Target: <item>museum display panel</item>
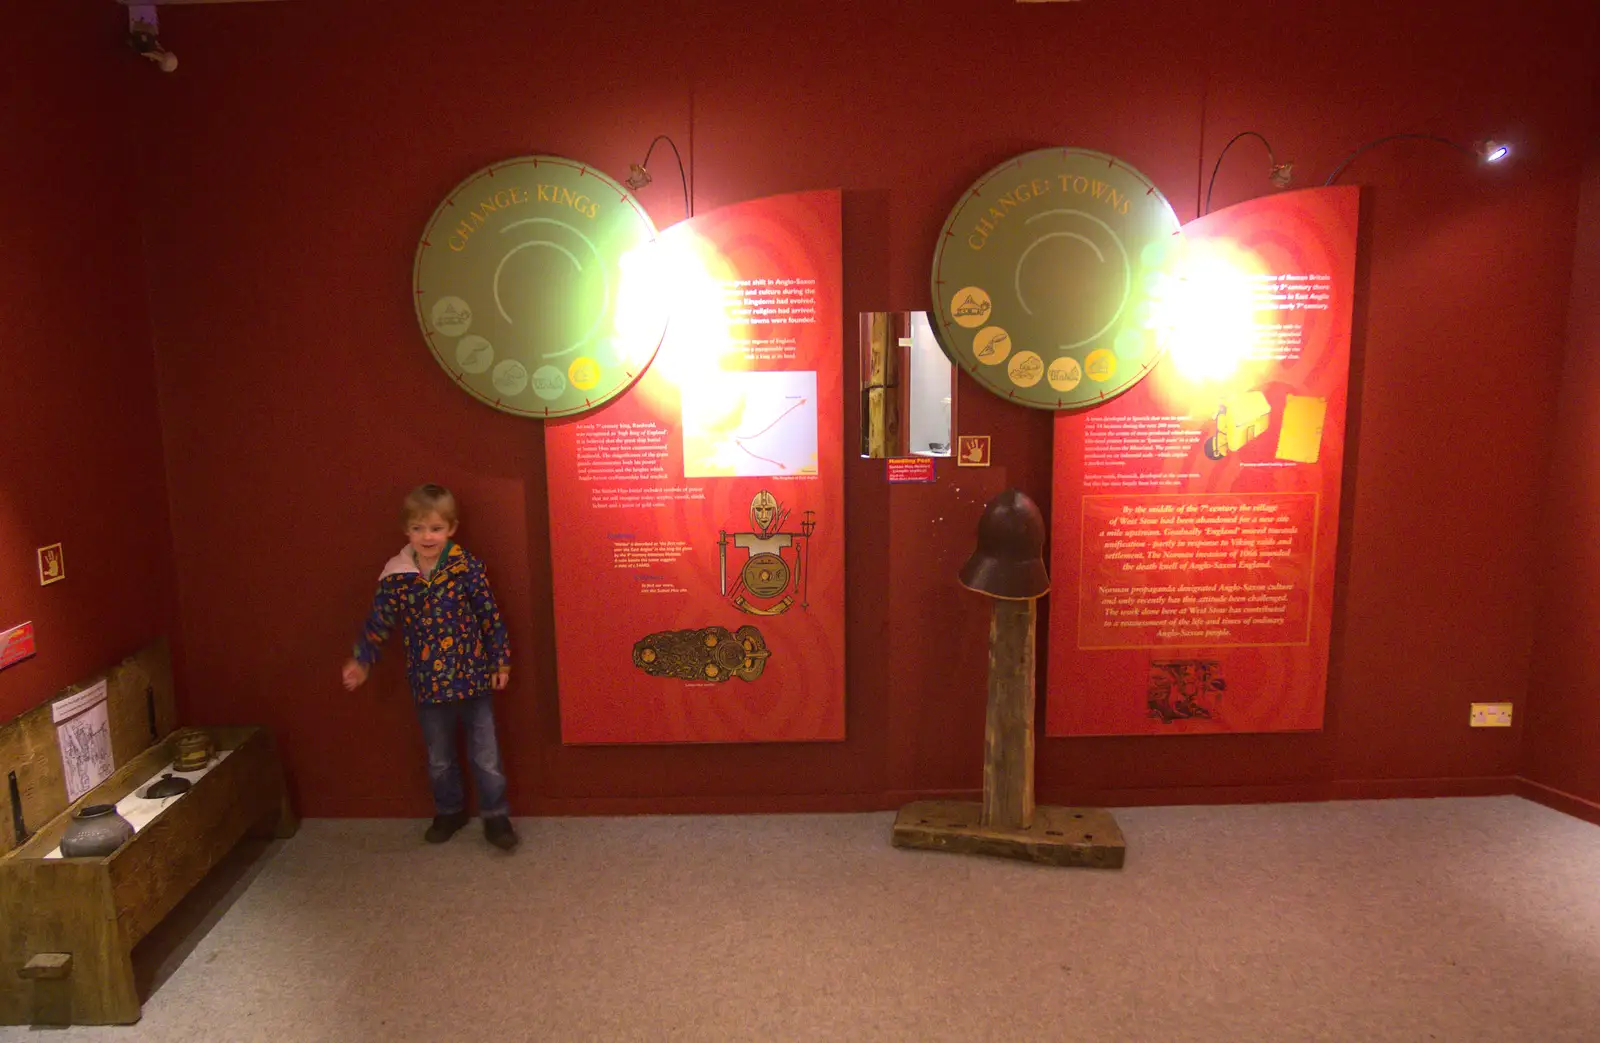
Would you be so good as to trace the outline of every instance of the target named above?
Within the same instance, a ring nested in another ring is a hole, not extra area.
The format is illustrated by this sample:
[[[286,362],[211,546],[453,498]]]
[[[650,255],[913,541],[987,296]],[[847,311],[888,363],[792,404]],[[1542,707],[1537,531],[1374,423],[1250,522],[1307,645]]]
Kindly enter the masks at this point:
[[[1323,723],[1345,429],[1359,193],[1343,187],[1295,191],[1238,204],[1185,225],[1153,281],[1147,322],[1163,353],[1147,378],[1100,408],[1056,415],[1052,567],[1060,601],[1051,617],[1047,735],[1104,735],[1315,730]]]
[[[844,728],[843,340],[839,192],[820,191],[758,199],[698,215],[662,232],[657,290],[671,306],[671,324],[658,356],[636,385],[605,408],[581,419],[547,424],[546,439],[561,730],[565,743],[797,741],[841,739]]]

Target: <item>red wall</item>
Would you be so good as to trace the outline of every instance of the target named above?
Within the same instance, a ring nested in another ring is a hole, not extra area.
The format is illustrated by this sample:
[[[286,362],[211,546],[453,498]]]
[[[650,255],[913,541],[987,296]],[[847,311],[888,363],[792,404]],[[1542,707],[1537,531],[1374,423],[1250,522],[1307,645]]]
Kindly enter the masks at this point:
[[[1594,18],[1559,0],[1306,5],[929,0],[920,4],[576,3],[543,13],[513,2],[396,0],[166,8],[162,36],[184,61],[176,76],[144,76],[134,99],[154,115],[139,155],[183,618],[184,696],[194,719],[266,722],[279,732],[307,814],[419,814],[428,808],[419,741],[399,669],[388,663],[361,692],[344,694],[335,677],[383,559],[401,544],[394,511],[406,487],[427,478],[456,486],[465,508],[462,538],[489,563],[513,632],[517,666],[500,727],[519,811],[889,807],[913,793],[975,790],[980,782],[987,604],[954,583],[985,499],[1012,483],[1048,506],[1051,416],[1009,407],[963,382],[959,428],[995,436],[991,471],[943,470],[938,485],[885,487],[879,462],[848,467],[848,740],[834,745],[566,749],[558,737],[541,427],[488,410],[451,388],[423,346],[407,300],[415,237],[444,191],[491,160],[537,151],[578,156],[620,177],[657,133],[671,134],[690,162],[697,210],[782,191],[843,188],[846,310],[925,308],[932,241],[962,189],[1000,159],[1057,142],[1116,153],[1155,179],[1183,216],[1193,215],[1216,153],[1237,130],[1257,129],[1314,185],[1357,143],[1400,130],[1515,137],[1520,162],[1486,177],[1462,156],[1430,143],[1394,143],[1362,156],[1342,180],[1368,184],[1327,728],[1307,735],[1041,741],[1039,799],[1104,802],[1505,790],[1517,769],[1520,729],[1468,731],[1468,703],[1526,692],[1540,570],[1541,497],[1554,431],[1537,404],[1554,399],[1562,354]],[[1217,181],[1217,207],[1266,190],[1259,143],[1240,142]],[[682,214],[669,151],[658,148],[642,198],[662,225]]]
[[[1595,468],[1595,447],[1600,444],[1600,75],[1596,75],[1596,118],[1588,134],[1588,160],[1584,171],[1571,297],[1566,360],[1557,415],[1548,505],[1545,585],[1540,604],[1540,629],[1535,648],[1522,773],[1532,785],[1524,792],[1600,823],[1600,704],[1594,681],[1595,664],[1600,658],[1600,539],[1600,475]]]
[[[66,685],[84,680],[175,626],[173,564],[138,218],[126,171],[129,124],[120,104],[127,73],[144,71],[122,42],[127,14],[110,4],[24,4],[6,13],[10,52],[0,68],[0,132],[6,154],[0,165],[0,507],[0,628],[32,620],[39,654],[0,673],[0,722],[30,709]],[[41,588],[35,548],[62,542],[68,579]]]

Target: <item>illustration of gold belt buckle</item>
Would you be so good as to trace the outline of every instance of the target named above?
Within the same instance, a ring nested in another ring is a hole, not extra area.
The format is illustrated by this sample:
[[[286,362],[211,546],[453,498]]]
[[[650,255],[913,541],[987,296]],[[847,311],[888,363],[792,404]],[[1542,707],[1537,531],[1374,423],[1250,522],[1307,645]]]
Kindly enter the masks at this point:
[[[760,677],[771,654],[757,627],[746,625],[733,632],[721,626],[653,633],[636,642],[633,649],[633,664],[651,676],[672,677],[684,680],[723,682],[735,677],[748,682]]]

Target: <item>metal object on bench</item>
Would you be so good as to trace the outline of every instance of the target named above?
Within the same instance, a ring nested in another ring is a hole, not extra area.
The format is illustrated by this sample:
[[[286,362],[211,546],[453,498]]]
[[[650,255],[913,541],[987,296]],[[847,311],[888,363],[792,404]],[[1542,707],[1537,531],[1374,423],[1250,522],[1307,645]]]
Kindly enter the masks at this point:
[[[161,779],[148,786],[143,795],[145,799],[157,800],[181,795],[189,790],[192,784],[189,779],[178,777],[169,772],[164,774]]]
[[[21,797],[16,771],[9,771],[8,776],[9,794],[12,811],[12,820],[14,836],[14,846],[19,846],[27,840],[29,835],[26,829],[21,802]]]
[[[175,754],[173,764],[174,769],[178,771],[197,771],[206,767],[217,750],[215,740],[204,730],[197,728],[188,728],[179,732],[175,740]]]

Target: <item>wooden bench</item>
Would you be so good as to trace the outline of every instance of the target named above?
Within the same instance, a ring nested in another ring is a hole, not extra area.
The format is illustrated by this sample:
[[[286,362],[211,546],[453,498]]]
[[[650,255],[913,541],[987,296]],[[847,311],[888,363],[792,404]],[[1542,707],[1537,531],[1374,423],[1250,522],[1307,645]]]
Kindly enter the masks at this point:
[[[281,766],[267,730],[257,727],[207,728],[226,754],[115,851],[102,858],[52,858],[76,808],[122,800],[172,768],[171,737],[150,744],[69,807],[63,808],[0,860],[0,1024],[99,1024],[136,1022],[142,1012],[131,959],[132,948],[245,836],[288,837],[299,825],[289,807]],[[124,668],[150,665],[130,661]],[[32,787],[37,804],[41,787]],[[165,658],[164,644],[154,654]]]

